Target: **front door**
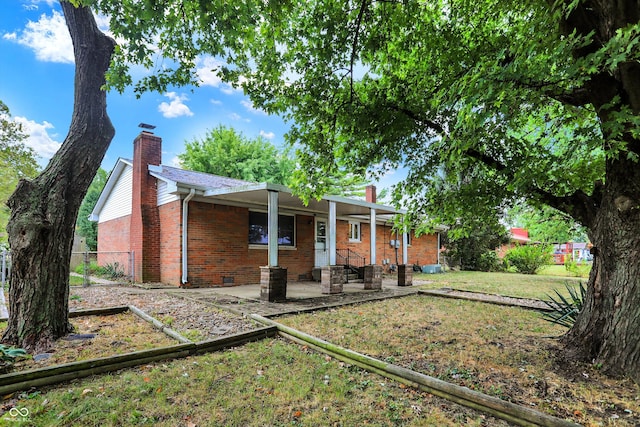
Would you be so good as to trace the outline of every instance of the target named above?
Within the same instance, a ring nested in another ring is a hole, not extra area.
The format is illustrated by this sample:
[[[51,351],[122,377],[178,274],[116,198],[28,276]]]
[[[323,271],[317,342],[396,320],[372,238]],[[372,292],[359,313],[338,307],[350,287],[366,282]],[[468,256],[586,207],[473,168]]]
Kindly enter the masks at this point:
[[[321,267],[329,265],[329,257],[327,243],[327,220],[324,218],[316,218],[315,221],[315,267]]]

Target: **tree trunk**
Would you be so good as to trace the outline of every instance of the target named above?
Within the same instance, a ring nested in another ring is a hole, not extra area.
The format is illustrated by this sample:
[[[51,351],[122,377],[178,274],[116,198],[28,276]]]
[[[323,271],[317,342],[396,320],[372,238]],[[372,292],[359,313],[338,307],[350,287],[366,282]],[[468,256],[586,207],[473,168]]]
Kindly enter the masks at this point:
[[[563,339],[570,356],[600,364],[604,372],[613,376],[628,376],[640,384],[640,185],[640,168],[637,163],[624,159],[608,161],[603,198],[590,231],[590,238],[594,246],[594,259],[583,310],[574,326]]]
[[[76,8],[66,1],[60,1],[73,42],[76,66],[74,108],[70,129],[61,147],[41,174],[32,181],[21,181],[8,202],[12,214],[7,228],[12,255],[12,265],[9,294],[9,322],[2,341],[36,352],[47,349],[52,341],[68,333],[72,329],[68,320],[69,268],[75,225],[79,207],[113,137],[114,129],[106,113],[106,93],[101,89],[105,82],[105,75],[116,43],[98,30],[91,9],[84,7]]]

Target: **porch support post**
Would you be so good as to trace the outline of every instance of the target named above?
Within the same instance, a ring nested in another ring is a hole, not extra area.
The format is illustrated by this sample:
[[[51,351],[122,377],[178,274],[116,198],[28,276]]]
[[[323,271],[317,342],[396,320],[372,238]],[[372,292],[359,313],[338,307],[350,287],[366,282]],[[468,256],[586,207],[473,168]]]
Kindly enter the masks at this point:
[[[364,267],[364,289],[371,290],[380,290],[382,287],[382,265],[376,265],[376,210],[372,208],[370,210],[370,258],[371,256],[370,264]]]
[[[268,213],[267,217],[268,229],[268,266],[260,267],[261,272],[260,279],[261,288],[260,299],[264,301],[274,302],[286,300],[287,273],[287,269],[278,266],[278,198],[279,192],[270,190],[268,192]]]
[[[269,267],[278,267],[278,200],[279,192],[269,190],[268,193],[268,263]]]
[[[403,232],[402,234],[402,238],[403,264],[407,264],[409,263],[408,256],[408,232]]]
[[[403,258],[402,264],[398,266],[398,286],[412,286],[413,266],[409,265],[408,256],[408,232],[402,232],[402,260]]]
[[[370,264],[374,266],[377,262],[376,257],[376,210],[372,208],[370,210]]]
[[[328,235],[329,265],[336,265],[336,227],[337,223],[336,204],[334,201],[329,201]]]
[[[343,292],[343,286],[345,279],[345,271],[343,266],[336,266],[336,228],[337,224],[336,203],[333,201],[329,201],[329,214],[327,227],[328,229],[328,236],[329,266],[322,266],[321,279],[321,292],[324,294],[334,294]]]

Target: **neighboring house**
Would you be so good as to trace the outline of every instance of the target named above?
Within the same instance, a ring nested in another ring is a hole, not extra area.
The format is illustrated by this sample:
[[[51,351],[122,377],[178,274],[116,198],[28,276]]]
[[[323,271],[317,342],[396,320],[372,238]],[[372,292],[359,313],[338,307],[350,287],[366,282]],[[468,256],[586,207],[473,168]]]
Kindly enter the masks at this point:
[[[528,230],[521,228],[511,228],[509,232],[509,242],[501,246],[497,251],[500,258],[504,258],[504,257],[508,251],[518,246],[523,245],[530,243],[530,239],[528,234]]]
[[[593,255],[589,252],[592,246],[590,243],[578,242],[569,242],[563,243],[554,244],[554,254],[553,252],[554,263],[558,265],[565,264],[566,259],[572,260],[578,263],[589,262],[593,260]]]
[[[393,208],[375,203],[375,186],[367,186],[366,201],[336,196],[326,196],[320,200],[312,199],[306,205],[285,186],[268,183],[254,183],[161,165],[161,138],[144,130],[135,140],[133,161],[119,158],[92,213],[91,219],[98,222],[98,252],[134,251],[134,280],[138,282],[158,282],[184,287],[214,287],[261,283],[263,292],[269,293],[274,284],[291,281],[321,278],[324,293],[341,292],[346,260],[360,273],[364,272],[365,289],[371,285],[375,289],[381,276],[382,264],[399,264],[399,281],[404,281],[413,264],[439,264],[438,234],[419,236],[395,233],[392,218],[402,212]]]

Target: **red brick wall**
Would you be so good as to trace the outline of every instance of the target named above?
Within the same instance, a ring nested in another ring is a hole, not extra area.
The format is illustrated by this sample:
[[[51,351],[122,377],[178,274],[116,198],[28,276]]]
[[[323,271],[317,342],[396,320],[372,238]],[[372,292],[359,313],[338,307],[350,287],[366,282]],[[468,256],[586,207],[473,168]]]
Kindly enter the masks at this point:
[[[260,266],[268,265],[268,253],[266,248],[249,247],[248,241],[249,227],[249,210],[245,208],[195,202],[191,202],[189,208],[188,231],[188,283],[193,286],[225,286],[249,284],[258,284],[260,280]],[[301,274],[309,278],[314,262],[314,251],[313,218],[309,216],[296,215],[296,249],[280,248],[279,253],[279,264],[288,270],[288,281],[298,280]]]
[[[164,204],[158,207],[160,226],[159,237],[160,245],[160,282],[177,286],[181,285],[182,265],[181,261],[182,247],[181,231],[182,225],[182,201],[175,201],[170,203]]]
[[[126,273],[129,274],[130,270],[129,262],[130,224],[130,215],[122,217],[98,224],[98,260],[97,258],[98,265],[103,266],[109,263],[117,262],[122,266],[126,266]],[[109,253],[100,253],[105,251],[114,252],[122,252],[117,254]]]
[[[417,263],[421,265],[432,264],[436,264],[438,259],[438,241],[437,234],[426,234],[417,238],[413,234],[411,244],[408,248],[408,260],[409,264]],[[338,221],[336,228],[336,245],[338,249],[350,249],[366,258],[367,265],[371,262],[370,245],[370,224],[365,223],[361,223],[361,242],[350,242],[348,236],[348,221]],[[397,236],[390,226],[377,225],[376,230],[376,264],[383,264],[383,260],[388,259],[391,264],[396,264],[396,252],[393,246],[390,245],[390,241],[398,239],[402,242],[402,235]],[[401,242],[397,252],[397,263],[402,263],[403,259],[402,243]]]
[[[134,151],[132,185],[132,210],[130,232],[130,242],[131,250],[135,251],[135,281],[152,282],[160,281],[160,223],[157,206],[157,180],[148,174],[148,164],[159,165],[161,160],[161,138],[147,132],[142,132],[134,141]]]

